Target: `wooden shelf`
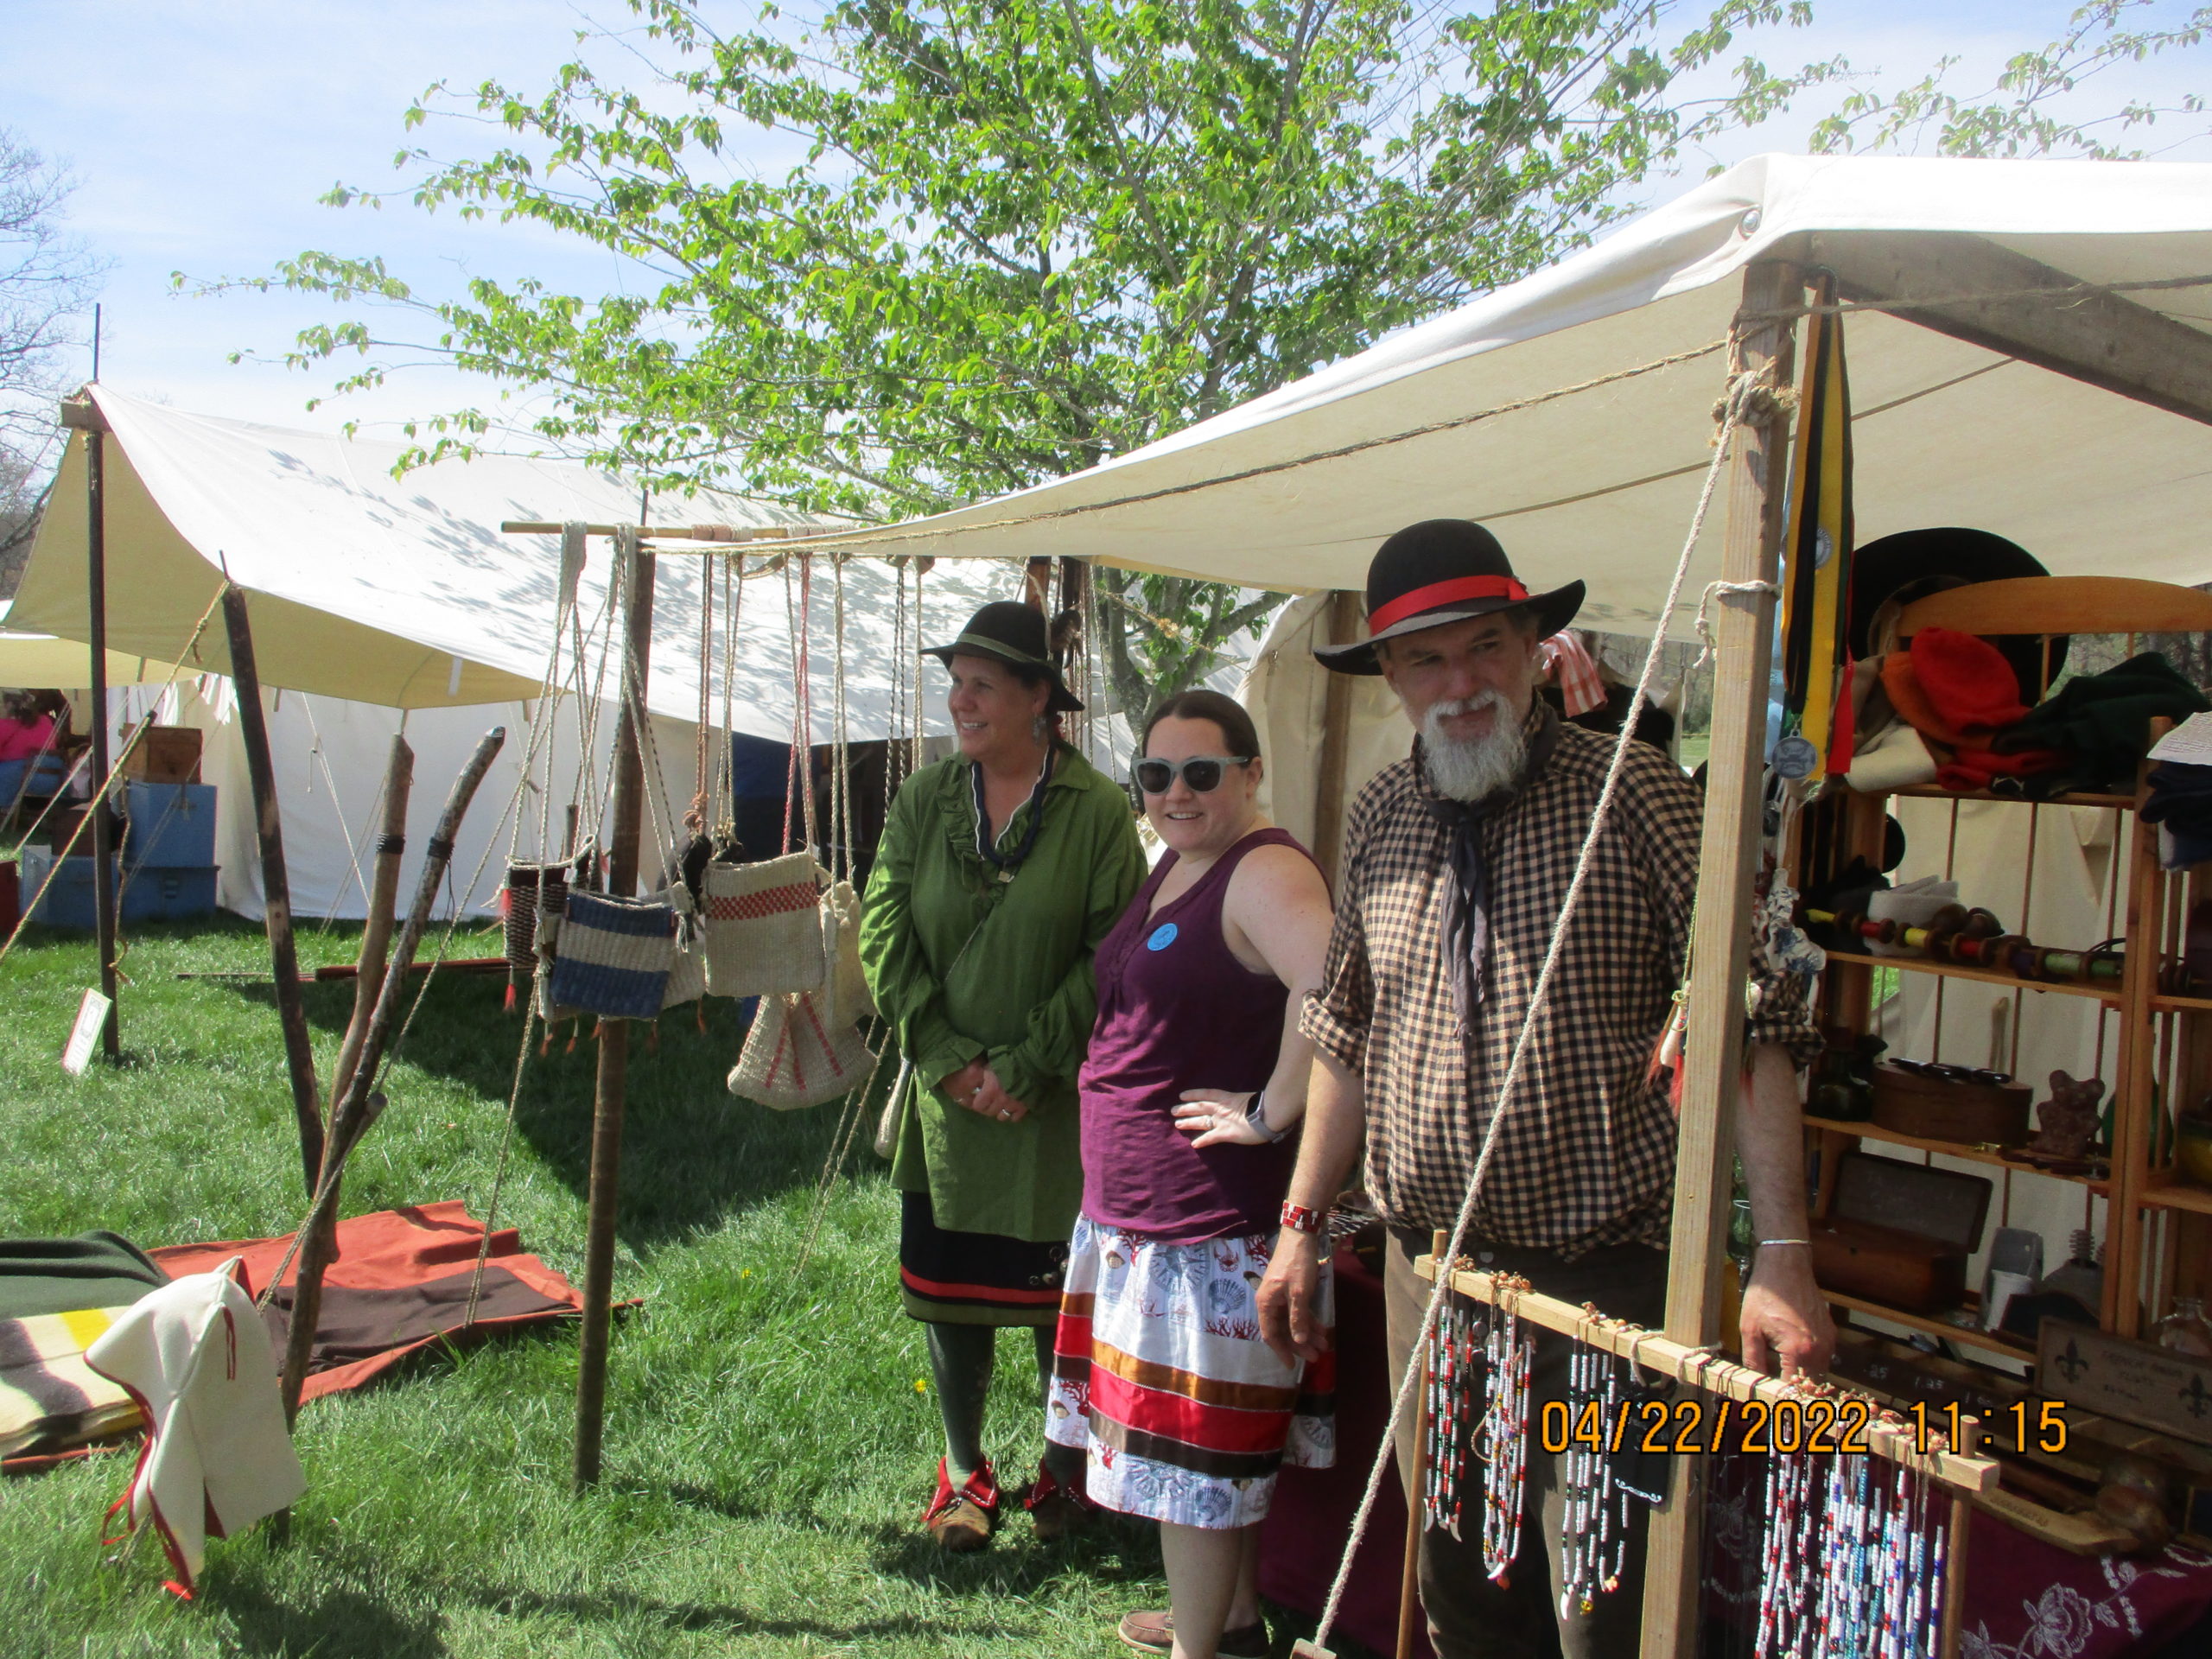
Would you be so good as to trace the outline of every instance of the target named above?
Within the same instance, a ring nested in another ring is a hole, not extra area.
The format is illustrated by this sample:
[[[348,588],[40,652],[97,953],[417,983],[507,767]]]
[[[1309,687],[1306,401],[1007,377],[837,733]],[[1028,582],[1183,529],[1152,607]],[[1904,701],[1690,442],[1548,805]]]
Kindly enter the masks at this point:
[[[1892,1130],[1869,1121],[1834,1120],[1807,1114],[1803,1119],[1805,1127],[1943,1155],[2022,1173],[2082,1185],[2101,1195],[2108,1194],[2110,1185],[2108,1179],[2044,1170],[2031,1163],[2011,1158],[1983,1147],[1916,1136]],[[2212,1201],[2212,1193],[2204,1193],[2205,1198]]]
[[[1958,964],[1930,962],[1922,957],[1880,956],[1830,949],[1827,953],[1828,960],[1875,968],[1894,967],[1905,971],[1967,979],[2015,989],[2088,997],[2117,1005],[2122,1000],[2117,982],[2108,990],[2069,982],[2024,980],[2018,976]]]
[[[2140,1203],[2147,1206],[2188,1211],[2212,1215],[2212,1190],[2177,1182],[2148,1186],[2139,1195]]]
[[[2152,1004],[2154,1010],[2164,1012],[2212,1012],[2212,998],[2160,994],[2152,996]]]
[[[2133,810],[2138,803],[2134,794],[2086,793],[2066,793],[2038,800],[2012,795],[2000,795],[1986,791],[1961,791],[1945,790],[1932,785],[1910,786],[1885,792],[1908,798],[1955,801],[1993,801],[2021,805],[2042,804]]]
[[[1822,1287],[1820,1294],[1832,1306],[1847,1308],[1946,1340],[1958,1342],[2010,1358],[2032,1363],[2036,1357],[2035,1350],[2012,1338],[1974,1326],[1959,1326],[1938,1319],[1894,1308]]]

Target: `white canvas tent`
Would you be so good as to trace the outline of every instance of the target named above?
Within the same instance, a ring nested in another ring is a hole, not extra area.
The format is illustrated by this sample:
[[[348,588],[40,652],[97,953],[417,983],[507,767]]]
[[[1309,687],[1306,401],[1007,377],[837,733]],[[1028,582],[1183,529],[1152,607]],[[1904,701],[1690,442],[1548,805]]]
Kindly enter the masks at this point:
[[[94,385],[91,395],[112,430],[105,445],[109,648],[220,672],[228,663],[219,618],[187,650],[226,573],[248,591],[264,684],[403,709],[512,702],[537,695],[554,622],[559,537],[502,533],[502,521],[637,523],[645,500],[621,478],[575,463],[491,454],[391,475],[405,445],[195,415]],[[73,431],[10,617],[13,627],[87,639],[86,434]],[[792,617],[780,575],[747,582],[730,692],[734,730],[785,741],[793,728]],[[849,735],[859,741],[906,729],[890,695],[894,608],[892,572],[880,560],[848,566],[845,662]],[[705,564],[693,543],[671,543],[659,562],[649,703],[659,714],[690,721],[699,707],[698,620]],[[718,492],[652,503],[652,522],[827,528],[826,523]],[[923,627],[946,628],[1013,585],[1005,572],[975,567],[937,569],[925,579]],[[822,569],[804,623],[813,640],[817,708],[828,709],[834,585]],[[610,562],[601,538],[587,561],[580,601],[587,620],[603,613]],[[718,715],[724,690],[719,661],[708,666],[710,703]]]

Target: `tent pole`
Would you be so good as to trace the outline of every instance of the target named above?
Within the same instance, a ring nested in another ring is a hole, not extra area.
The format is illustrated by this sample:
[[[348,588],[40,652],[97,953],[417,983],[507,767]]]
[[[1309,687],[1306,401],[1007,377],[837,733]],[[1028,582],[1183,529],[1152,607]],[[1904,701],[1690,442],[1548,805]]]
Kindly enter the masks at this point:
[[[302,995],[282,836],[280,810],[245,591],[233,583],[226,586],[221,600],[243,744],[254,802],[264,890],[265,930],[270,951],[275,991],[298,1129],[307,1193],[314,1197],[324,1160],[325,1133],[312,1049]]]
[[[595,1484],[601,1474],[605,1390],[608,1358],[616,1210],[630,1027],[626,1020],[608,1019],[601,1022],[591,1148],[588,1225],[573,1478],[577,1491]],[[617,562],[623,574],[626,630],[620,704],[614,739],[615,759],[607,893],[623,898],[633,893],[638,874],[644,779],[639,741],[651,646],[656,565],[654,555],[641,547],[639,531],[626,527],[615,531]]]
[[[108,428],[88,390],[81,406],[86,434],[87,493],[87,569],[92,718],[92,828],[97,949],[101,992],[111,1005],[102,1031],[102,1051],[110,1063],[119,1062],[118,984],[116,966],[118,899],[111,809],[106,797],[110,767],[105,550],[104,439]],[[73,411],[64,405],[65,424]]]
[[[1738,1090],[1740,1086],[1753,880],[1760,855],[1764,711],[1771,657],[1773,594],[1739,592],[1719,598],[1712,739],[1694,918],[1686,1049],[1688,1063],[1678,1141],[1665,1335],[1692,1347],[1717,1341]],[[1688,1659],[1697,1648],[1705,1459],[1675,1459],[1671,1499],[1651,1517],[1645,1573],[1644,1653],[1653,1659]],[[1771,401],[1741,426],[1728,469],[1726,529],[1720,578],[1732,583],[1774,582],[1777,575],[1788,464],[1788,416]],[[1738,327],[1738,372],[1763,374],[1771,385],[1787,385],[1793,366],[1793,321],[1772,315],[1799,300],[1803,279],[1796,265],[1768,260],[1747,267]]]
[[[1026,562],[1022,601],[1032,608],[1051,615],[1050,599],[1052,590],[1052,561],[1050,557],[1032,557]]]
[[[1336,887],[1341,862],[1349,751],[1350,702],[1353,688],[1352,676],[1326,671],[1323,729],[1314,820],[1314,850],[1319,864],[1332,889]],[[1348,644],[1357,637],[1361,619],[1361,595],[1346,589],[1333,593],[1324,621],[1329,644]]]

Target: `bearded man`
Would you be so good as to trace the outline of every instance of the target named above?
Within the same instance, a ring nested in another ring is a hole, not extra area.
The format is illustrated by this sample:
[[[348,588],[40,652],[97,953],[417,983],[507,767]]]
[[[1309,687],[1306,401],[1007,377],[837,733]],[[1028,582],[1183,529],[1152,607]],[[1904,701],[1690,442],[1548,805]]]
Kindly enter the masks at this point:
[[[1411,756],[1375,776],[1353,804],[1323,988],[1308,997],[1303,1024],[1318,1049],[1300,1158],[1260,1304],[1263,1334],[1282,1351],[1313,1356],[1320,1336],[1312,1306],[1325,1215],[1365,1141],[1365,1188],[1393,1232],[1384,1276],[1392,1381],[1403,1377],[1429,1292],[1411,1263],[1456,1221],[1611,761],[1615,741],[1561,722],[1537,694],[1541,641],[1567,627],[1581,602],[1581,582],[1531,596],[1489,531],[1463,519],[1412,524],[1382,543],[1368,574],[1369,639],[1317,652],[1332,671],[1384,676],[1418,734]],[[1663,1319],[1676,1119],[1650,1064],[1686,966],[1702,816],[1698,791],[1662,752],[1632,744],[1474,1214],[1466,1249],[1485,1267],[1526,1276],[1538,1291],[1656,1328]],[[1530,1447],[1520,1554],[1502,1584],[1484,1576],[1478,1522],[1422,1534],[1420,1591],[1440,1659],[1560,1651],[1568,1658],[1637,1653],[1642,1599],[1643,1505],[1618,1590],[1559,1611],[1565,1459]],[[1820,1370],[1834,1336],[1810,1268],[1796,1067],[1819,1052],[1798,981],[1760,985],[1738,1141],[1760,1243],[1741,1308],[1745,1362]],[[1567,1393],[1568,1340],[1539,1334],[1527,1421]],[[1397,1441],[1401,1471],[1413,1468],[1411,1422]]]

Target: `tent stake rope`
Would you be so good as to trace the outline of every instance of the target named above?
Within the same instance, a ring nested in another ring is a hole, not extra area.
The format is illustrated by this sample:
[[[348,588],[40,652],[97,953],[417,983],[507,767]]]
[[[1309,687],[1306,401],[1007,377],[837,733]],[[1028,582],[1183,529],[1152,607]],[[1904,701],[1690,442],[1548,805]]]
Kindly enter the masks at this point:
[[[1640,675],[1628,707],[1608,770],[1510,1058],[1474,1167],[1441,1261],[1447,1263],[1458,1261],[1482,1192],[1501,1129],[1516,1103],[1516,1093],[1537,1024],[1545,1010],[1563,945],[1573,922],[1599,839],[1605,830],[1640,716],[1657,677],[1666,639],[1665,622],[1680,597],[1738,426],[1762,387],[1755,374],[1734,372],[1727,385],[1711,462]],[[1395,1436],[1421,1379],[1419,1357],[1427,1351],[1451,1284],[1449,1273],[1439,1273],[1410,1350],[1413,1355],[1394,1396],[1392,1407],[1311,1646],[1324,1650],[1337,1617],[1386,1471],[1393,1459]]]

